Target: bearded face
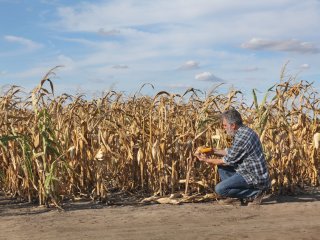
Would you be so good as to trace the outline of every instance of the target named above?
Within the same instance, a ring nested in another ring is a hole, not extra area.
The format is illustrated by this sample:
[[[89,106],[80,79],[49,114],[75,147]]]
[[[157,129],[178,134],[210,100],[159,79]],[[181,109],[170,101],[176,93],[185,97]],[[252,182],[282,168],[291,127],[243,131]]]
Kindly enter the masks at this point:
[[[231,123],[228,123],[226,119],[223,119],[223,126],[226,131],[227,135],[234,137],[233,136],[235,135],[236,131],[236,125],[233,123],[229,124]]]

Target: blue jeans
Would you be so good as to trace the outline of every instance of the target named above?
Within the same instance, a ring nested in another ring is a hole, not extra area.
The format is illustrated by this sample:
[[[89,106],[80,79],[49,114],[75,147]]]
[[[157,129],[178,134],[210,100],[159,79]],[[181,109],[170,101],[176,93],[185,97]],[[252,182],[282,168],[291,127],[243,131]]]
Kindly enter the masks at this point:
[[[250,198],[256,196],[261,190],[255,188],[247,183],[243,177],[235,171],[233,167],[227,166],[218,166],[218,171],[221,181],[220,183],[215,186],[215,189],[216,193],[223,197],[239,198],[240,199]]]

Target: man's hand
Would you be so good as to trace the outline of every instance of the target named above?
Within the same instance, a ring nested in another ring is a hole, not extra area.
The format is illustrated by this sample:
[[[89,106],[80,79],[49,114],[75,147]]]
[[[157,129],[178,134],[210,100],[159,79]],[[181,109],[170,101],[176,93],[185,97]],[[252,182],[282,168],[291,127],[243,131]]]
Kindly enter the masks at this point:
[[[210,164],[214,164],[210,161],[212,160],[206,156],[199,156],[201,157],[197,159],[199,159],[199,161],[204,162]]]
[[[194,155],[198,158],[197,159],[200,161],[206,162],[206,161],[208,158],[207,154],[202,154],[197,152],[196,151]]]
[[[224,161],[222,159],[214,158],[209,158],[209,154],[205,154],[199,153],[198,148],[196,152],[195,151],[194,156],[198,158],[199,161],[204,162],[211,164],[218,165],[224,165]],[[214,149],[213,151],[215,151]]]

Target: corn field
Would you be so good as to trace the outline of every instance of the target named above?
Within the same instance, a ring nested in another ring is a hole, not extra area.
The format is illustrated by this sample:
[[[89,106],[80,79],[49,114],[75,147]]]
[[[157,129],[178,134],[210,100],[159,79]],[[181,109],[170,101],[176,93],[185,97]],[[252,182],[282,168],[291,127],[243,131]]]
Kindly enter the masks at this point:
[[[228,94],[219,94],[217,89],[203,97],[198,90],[190,89],[181,95],[161,91],[153,97],[141,95],[138,91],[132,98],[113,91],[105,93],[103,97],[90,100],[81,95],[73,96],[66,94],[55,96],[51,78],[54,69],[47,74],[36,88],[27,96],[22,95],[19,87],[13,86],[0,97],[0,191],[28,201],[59,206],[63,200],[83,196],[105,201],[110,190],[139,191],[163,195],[178,192],[192,193],[202,191],[213,191],[214,185],[220,180],[216,169],[198,161],[193,155],[196,148],[203,145],[221,148],[229,146],[231,141],[223,130],[220,120],[220,115],[224,110],[234,107],[240,111],[246,124],[256,130],[262,141],[272,181],[272,191],[276,193],[289,193],[305,186],[314,186],[319,184],[319,170],[320,152],[319,148],[320,128],[319,93],[314,89],[313,84],[306,81],[297,81],[296,77],[281,75],[279,83],[269,89],[262,100],[258,101],[254,89],[252,103],[246,103],[240,91],[230,90]]]

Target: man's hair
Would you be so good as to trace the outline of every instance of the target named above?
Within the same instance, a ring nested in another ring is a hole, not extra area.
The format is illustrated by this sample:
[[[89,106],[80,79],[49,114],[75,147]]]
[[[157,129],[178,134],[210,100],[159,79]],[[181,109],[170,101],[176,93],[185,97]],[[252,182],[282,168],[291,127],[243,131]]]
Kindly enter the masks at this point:
[[[231,110],[227,110],[222,113],[222,119],[226,119],[226,120],[229,124],[233,124],[233,123],[237,125],[237,126],[241,126],[243,124],[241,115],[238,111],[234,109],[229,109]]]

